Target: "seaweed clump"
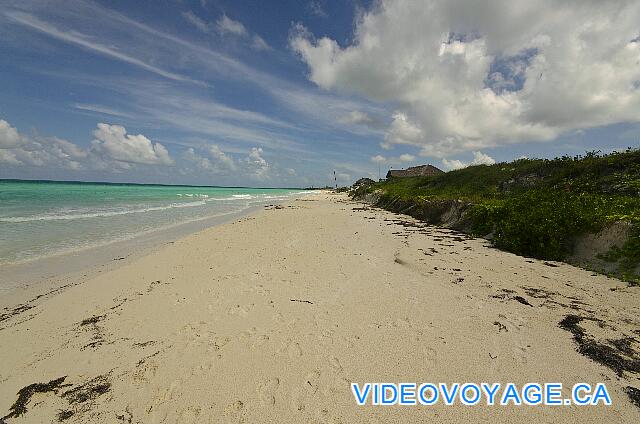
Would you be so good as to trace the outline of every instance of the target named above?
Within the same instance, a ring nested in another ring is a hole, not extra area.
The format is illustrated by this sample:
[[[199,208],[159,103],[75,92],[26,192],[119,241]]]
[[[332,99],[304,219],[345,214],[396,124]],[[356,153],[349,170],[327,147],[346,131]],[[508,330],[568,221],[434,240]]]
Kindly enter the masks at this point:
[[[52,380],[47,383],[34,383],[22,388],[18,392],[18,398],[15,403],[11,406],[9,414],[3,417],[3,420],[10,418],[20,417],[27,412],[27,406],[30,401],[32,396],[37,393],[57,392],[58,389],[65,386],[64,383],[66,376],[65,376]]]
[[[588,336],[585,330],[578,324],[584,320],[596,321],[602,325],[605,324],[597,318],[585,317],[569,314],[559,323],[559,327],[573,334],[573,338],[577,345],[577,349],[579,353],[602,365],[606,366],[613,370],[617,375],[621,377],[625,371],[636,373],[640,373],[640,356],[631,348],[629,339],[624,339],[612,341],[613,346],[601,343]]]

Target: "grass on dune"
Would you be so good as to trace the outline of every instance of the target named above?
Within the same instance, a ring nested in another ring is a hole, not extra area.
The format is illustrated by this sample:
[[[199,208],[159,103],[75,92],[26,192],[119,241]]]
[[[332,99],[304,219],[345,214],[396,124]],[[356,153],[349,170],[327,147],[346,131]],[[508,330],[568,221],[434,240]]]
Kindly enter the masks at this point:
[[[605,155],[595,152],[573,157],[565,156],[554,159],[520,159],[515,162],[473,166],[430,177],[399,178],[377,183],[363,190],[380,192],[383,201],[396,199],[419,202],[427,200],[463,200],[472,204],[469,214],[472,224],[472,231],[477,235],[492,234],[496,246],[515,253],[544,259],[561,260],[570,254],[571,242],[575,236],[589,232],[595,232],[611,222],[626,221],[633,225],[632,234],[626,244],[609,252],[604,259],[618,263],[623,277],[630,281],[640,281],[634,273],[640,263],[640,149],[630,149]]]

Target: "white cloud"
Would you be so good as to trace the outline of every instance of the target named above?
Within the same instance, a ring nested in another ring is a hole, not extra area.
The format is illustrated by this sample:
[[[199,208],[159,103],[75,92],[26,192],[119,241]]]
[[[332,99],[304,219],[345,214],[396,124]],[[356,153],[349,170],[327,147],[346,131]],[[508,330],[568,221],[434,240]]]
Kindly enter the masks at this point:
[[[393,144],[419,145],[424,138],[423,130],[410,121],[405,113],[398,112],[393,115],[393,120],[385,136],[385,140],[382,144],[383,148],[387,149],[391,148]]]
[[[7,149],[17,147],[22,143],[22,139],[17,130],[13,127],[5,120],[0,120],[0,149]]]
[[[82,168],[81,161],[88,157],[88,152],[74,144],[68,141],[55,137],[28,136],[20,133],[5,120],[0,120],[0,163],[16,166],[19,165],[27,165],[36,167],[53,166],[60,168],[74,170]]]
[[[449,170],[461,169],[468,166],[481,165],[492,165],[497,162],[490,156],[479,151],[473,151],[473,159],[470,163],[466,163],[459,160],[449,160],[445,158],[442,159],[442,162],[445,168]]]
[[[209,159],[205,157],[201,156],[196,153],[194,148],[189,148],[183,152],[182,157],[184,160],[195,165],[198,170],[205,171],[210,171],[214,169],[213,165]]]
[[[263,149],[258,147],[253,147],[250,151],[246,159],[249,170],[252,174],[260,179],[267,179],[269,176],[270,166],[268,162],[262,157]]]
[[[445,169],[450,170],[462,169],[468,166],[469,165],[459,160],[448,160],[444,157],[442,160],[443,166],[444,164]]]
[[[375,163],[383,163],[387,161],[387,160],[384,156],[378,155],[371,157],[371,161]]]
[[[639,31],[640,3],[632,1],[611,2],[570,0],[562,2],[549,0],[537,2],[534,8],[526,1],[475,3],[459,0],[432,0],[417,2],[410,0],[380,0],[357,20],[353,41],[344,47],[328,37],[316,39],[302,26],[295,26],[290,40],[291,46],[309,66],[309,79],[322,88],[355,93],[372,100],[398,105],[382,146],[388,149],[400,143],[421,147],[421,154],[443,158],[452,154],[519,142],[552,140],[566,131],[624,122],[640,122],[640,69],[637,65],[640,49]]]
[[[496,163],[496,162],[493,158],[486,154],[484,154],[479,151],[474,151],[473,153],[474,157],[473,161],[470,163],[473,165],[492,165]]]
[[[352,110],[346,115],[338,119],[338,122],[345,124],[371,125],[374,121],[370,115],[365,112],[360,111],[356,110]]]
[[[220,34],[232,34],[238,36],[244,36],[248,33],[246,29],[242,23],[234,20],[230,18],[225,14],[223,14],[216,23],[216,28]]]
[[[233,170],[237,169],[234,162],[233,159],[226,154],[216,145],[211,145],[209,148],[209,155],[213,158],[215,162],[224,167]]]
[[[99,123],[96,130],[93,131],[94,139],[91,143],[92,151],[97,152],[111,159],[122,162],[136,164],[159,165],[169,165],[174,163],[165,147],[159,143],[154,143],[142,134],[136,135],[127,134],[124,127],[117,125],[111,125],[103,123]]]
[[[415,160],[415,156],[410,154],[402,154],[399,156],[399,160],[403,162],[410,162],[414,160]]]
[[[7,150],[2,149],[1,151],[0,149],[0,163],[3,163],[11,165],[19,165],[23,163],[16,156],[15,152],[14,152]]]

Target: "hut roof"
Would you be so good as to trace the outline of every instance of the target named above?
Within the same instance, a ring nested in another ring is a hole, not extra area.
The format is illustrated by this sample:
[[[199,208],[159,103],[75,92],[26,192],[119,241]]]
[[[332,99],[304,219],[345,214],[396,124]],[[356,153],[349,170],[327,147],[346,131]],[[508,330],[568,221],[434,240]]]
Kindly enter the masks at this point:
[[[428,164],[429,165],[423,165],[412,167],[402,170],[389,170],[387,174],[387,178],[404,177],[427,176],[431,176],[443,173],[443,171],[432,165]]]

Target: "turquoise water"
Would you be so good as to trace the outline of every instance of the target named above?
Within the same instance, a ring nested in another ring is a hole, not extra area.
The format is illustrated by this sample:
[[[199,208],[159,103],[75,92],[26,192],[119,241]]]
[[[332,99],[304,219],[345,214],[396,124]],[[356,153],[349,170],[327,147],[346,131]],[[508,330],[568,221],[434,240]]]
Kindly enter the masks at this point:
[[[278,202],[300,194],[302,190],[143,185],[124,184],[12,181],[0,180],[0,264],[23,262],[41,257],[132,238],[185,223],[239,213],[257,205]]]

